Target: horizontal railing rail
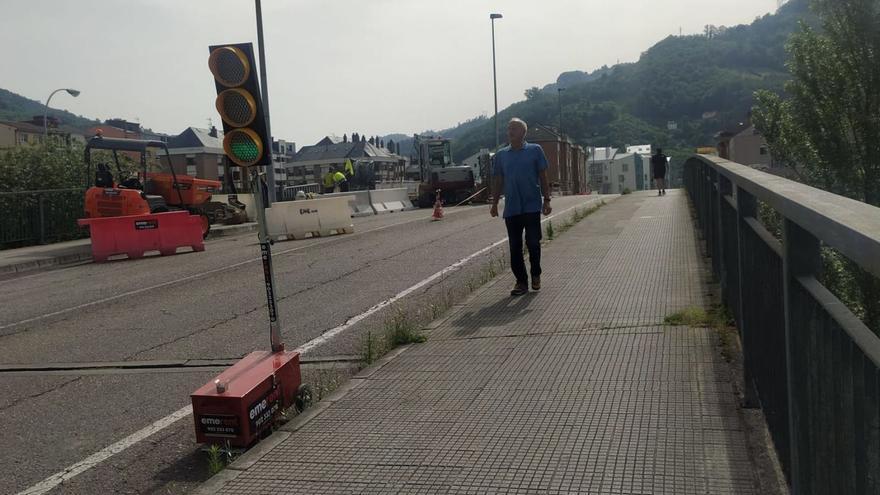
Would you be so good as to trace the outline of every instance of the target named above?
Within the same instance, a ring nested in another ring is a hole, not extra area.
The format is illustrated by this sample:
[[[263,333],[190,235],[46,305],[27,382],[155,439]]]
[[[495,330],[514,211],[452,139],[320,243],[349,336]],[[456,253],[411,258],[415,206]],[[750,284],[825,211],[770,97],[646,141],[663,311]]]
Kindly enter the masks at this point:
[[[84,201],[84,188],[69,188],[67,189],[51,189],[28,191],[0,192],[0,245],[0,249],[4,249],[76,239],[88,236],[88,232],[77,225],[77,219],[83,217]]]

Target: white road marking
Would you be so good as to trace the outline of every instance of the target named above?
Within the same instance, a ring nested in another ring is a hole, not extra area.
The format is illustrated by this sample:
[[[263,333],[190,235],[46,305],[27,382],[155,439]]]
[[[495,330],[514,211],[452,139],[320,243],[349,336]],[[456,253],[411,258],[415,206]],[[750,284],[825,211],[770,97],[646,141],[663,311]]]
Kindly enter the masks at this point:
[[[192,412],[192,406],[188,405],[109,446],[79,462],[68,467],[54,474],[37,484],[19,493],[18,495],[41,495],[50,491],[59,485],[92,468],[110,457],[123,451],[157,432],[166,428],[180,419],[189,416]]]
[[[191,414],[192,406],[188,405],[88,457],[50,476],[16,495],[43,495],[59,485],[88,470],[114,455],[119,453]],[[507,236],[441,270],[390,298],[375,305],[364,312],[302,345],[294,350],[304,354],[325,343],[335,336],[350,328],[357,323],[406,296],[424,287],[433,281],[460,268],[469,261],[507,242]],[[543,219],[543,223],[584,205],[576,205]]]

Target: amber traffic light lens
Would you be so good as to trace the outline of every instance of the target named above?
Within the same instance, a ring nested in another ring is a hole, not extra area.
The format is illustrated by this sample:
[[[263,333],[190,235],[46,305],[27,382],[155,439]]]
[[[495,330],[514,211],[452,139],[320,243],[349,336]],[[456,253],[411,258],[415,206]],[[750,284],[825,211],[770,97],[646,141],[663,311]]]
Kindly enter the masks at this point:
[[[255,164],[259,161],[263,154],[263,143],[258,134],[249,128],[244,128],[240,129],[235,129],[224,135],[224,150],[227,155],[232,161],[241,166],[247,167]]]
[[[216,108],[222,119],[228,124],[235,127],[242,127],[250,125],[254,120],[257,114],[257,105],[253,96],[247,91],[237,88],[232,88],[219,93],[216,100]]]
[[[210,55],[209,60],[209,67],[216,80],[226,87],[235,87],[243,85],[250,76],[251,67],[247,57],[243,51],[235,47],[227,46],[215,49]]]

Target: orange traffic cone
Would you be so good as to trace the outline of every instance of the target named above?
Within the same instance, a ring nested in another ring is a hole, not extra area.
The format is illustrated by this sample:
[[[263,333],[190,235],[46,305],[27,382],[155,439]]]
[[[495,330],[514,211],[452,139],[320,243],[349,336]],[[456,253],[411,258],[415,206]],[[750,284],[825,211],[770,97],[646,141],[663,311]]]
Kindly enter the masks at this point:
[[[440,190],[438,190],[436,196],[433,213],[432,216],[432,220],[435,221],[442,220],[443,216],[443,211],[441,198],[440,194]]]

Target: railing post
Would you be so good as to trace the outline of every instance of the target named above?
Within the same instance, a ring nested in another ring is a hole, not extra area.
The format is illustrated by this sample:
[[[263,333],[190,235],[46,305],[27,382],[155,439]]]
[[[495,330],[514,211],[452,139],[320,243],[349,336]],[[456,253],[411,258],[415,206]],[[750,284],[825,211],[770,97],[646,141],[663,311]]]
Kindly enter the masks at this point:
[[[46,243],[45,228],[45,195],[38,193],[39,219],[39,234],[38,243],[42,245]]]
[[[746,223],[745,218],[757,218],[757,202],[754,196],[742,188],[736,187],[736,210],[737,265],[739,285],[739,305],[740,327],[740,333],[742,342],[744,391],[743,408],[759,408],[760,404],[753,375],[753,365],[751,355],[752,350],[750,344],[752,340],[750,332],[752,332],[754,323],[747,317],[748,313],[745,308],[745,302],[746,298],[744,292],[745,281],[754,279],[758,274],[744,272],[744,261],[746,247],[744,241],[744,232],[750,228]]]
[[[783,275],[785,318],[785,333],[787,364],[789,426],[791,446],[791,472],[792,494],[799,495],[813,493],[810,460],[807,456],[811,453],[814,435],[811,430],[809,385],[807,383],[811,357],[806,355],[810,342],[809,330],[810,323],[805,316],[804,308],[795,307],[793,292],[799,284],[797,278],[804,276],[819,276],[822,264],[819,240],[795,223],[786,218],[783,222]]]
[[[716,253],[718,261],[718,275],[719,285],[721,289],[721,303],[725,305],[728,300],[728,294],[730,281],[729,279],[728,268],[725,263],[725,248],[724,244],[726,236],[732,233],[724,231],[728,228],[736,226],[729,226],[725,224],[723,209],[726,195],[732,195],[732,186],[730,180],[721,173],[716,171],[717,183],[718,192],[715,205],[716,213],[714,220],[717,226],[718,251]],[[733,311],[737,308],[729,308]]]

